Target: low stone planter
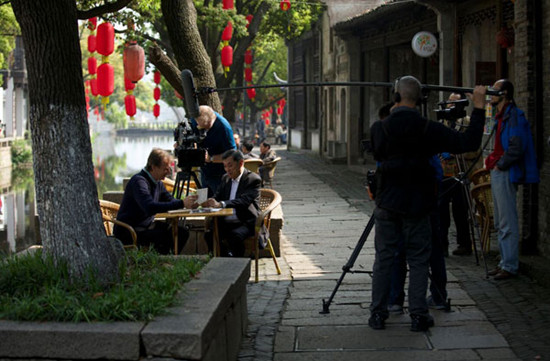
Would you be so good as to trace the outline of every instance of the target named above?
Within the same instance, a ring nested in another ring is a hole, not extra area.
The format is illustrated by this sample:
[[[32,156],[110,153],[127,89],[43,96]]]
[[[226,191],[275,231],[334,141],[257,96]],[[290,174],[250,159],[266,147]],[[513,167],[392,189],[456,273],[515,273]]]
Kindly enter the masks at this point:
[[[17,359],[21,360],[38,358],[59,360],[66,359],[76,360],[83,359],[137,360],[146,357],[155,357],[190,360],[236,360],[242,338],[246,331],[247,323],[246,285],[250,276],[250,263],[249,259],[214,258],[207,264],[198,277],[187,284],[185,290],[179,295],[178,306],[172,307],[167,315],[161,316],[148,323],[129,322],[91,323],[24,322],[0,321],[0,358]]]

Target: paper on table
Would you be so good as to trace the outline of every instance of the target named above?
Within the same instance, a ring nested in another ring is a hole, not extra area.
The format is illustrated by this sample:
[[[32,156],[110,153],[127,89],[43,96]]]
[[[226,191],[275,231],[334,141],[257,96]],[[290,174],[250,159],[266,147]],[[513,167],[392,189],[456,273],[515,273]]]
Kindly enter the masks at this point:
[[[198,197],[196,203],[201,204],[207,201],[208,193],[208,188],[202,188],[197,190],[197,195]]]

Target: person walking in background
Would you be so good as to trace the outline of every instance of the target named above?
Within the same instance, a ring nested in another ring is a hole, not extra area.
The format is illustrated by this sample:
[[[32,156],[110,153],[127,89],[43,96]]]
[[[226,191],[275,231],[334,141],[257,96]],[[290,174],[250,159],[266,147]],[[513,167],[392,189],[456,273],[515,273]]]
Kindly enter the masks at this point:
[[[531,184],[539,182],[539,172],[537,167],[535,150],[529,123],[525,117],[524,112],[517,107],[514,101],[514,86],[508,79],[500,79],[493,86],[493,90],[502,90],[502,95],[491,97],[491,105],[496,108],[497,112],[496,116],[497,128],[494,141],[494,150],[485,160],[485,167],[491,171],[491,186],[494,210],[494,224],[497,231],[501,259],[497,267],[487,274],[498,280],[503,280],[517,275],[519,266],[519,223],[517,210],[516,197],[518,184]]]

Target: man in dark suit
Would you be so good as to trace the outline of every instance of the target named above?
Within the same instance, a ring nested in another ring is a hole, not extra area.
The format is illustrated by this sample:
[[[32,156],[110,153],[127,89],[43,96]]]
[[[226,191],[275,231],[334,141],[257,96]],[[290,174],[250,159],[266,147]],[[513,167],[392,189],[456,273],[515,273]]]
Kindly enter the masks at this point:
[[[203,207],[226,208],[234,208],[234,213],[232,216],[224,217],[218,220],[218,224],[220,237],[220,242],[222,255],[240,257],[244,255],[244,240],[249,237],[254,235],[255,231],[255,222],[260,212],[260,205],[259,207],[261,178],[256,174],[244,168],[244,160],[243,155],[240,151],[234,150],[229,150],[222,154],[223,165],[226,172],[213,198],[210,198],[202,204]],[[210,234],[207,239],[210,247],[212,241]]]

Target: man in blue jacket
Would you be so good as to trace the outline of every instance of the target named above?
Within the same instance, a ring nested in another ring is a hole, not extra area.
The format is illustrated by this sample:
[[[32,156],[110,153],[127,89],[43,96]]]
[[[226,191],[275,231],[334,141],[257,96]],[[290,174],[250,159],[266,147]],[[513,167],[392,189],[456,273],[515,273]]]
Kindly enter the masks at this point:
[[[226,151],[232,149],[236,149],[236,146],[232,128],[228,121],[221,115],[213,110],[210,106],[202,105],[199,108],[199,116],[192,121],[193,126],[206,130],[206,136],[200,145],[207,150],[205,163],[201,168],[201,184],[203,188],[208,188],[210,197],[216,192],[221,182],[222,177],[225,173],[222,158],[222,154]]]
[[[502,90],[503,94],[499,96],[491,96],[491,103],[497,110],[496,118],[497,126],[493,151],[487,158],[485,162],[486,169],[491,170],[491,188],[493,197],[494,217],[494,224],[497,231],[501,260],[498,266],[488,273],[496,280],[504,280],[516,275],[519,267],[519,225],[516,201],[516,196],[518,184],[539,183],[539,174],[536,162],[536,156],[530,126],[522,110],[518,109],[513,99],[514,87],[508,79],[500,79],[493,86],[493,90]]]

